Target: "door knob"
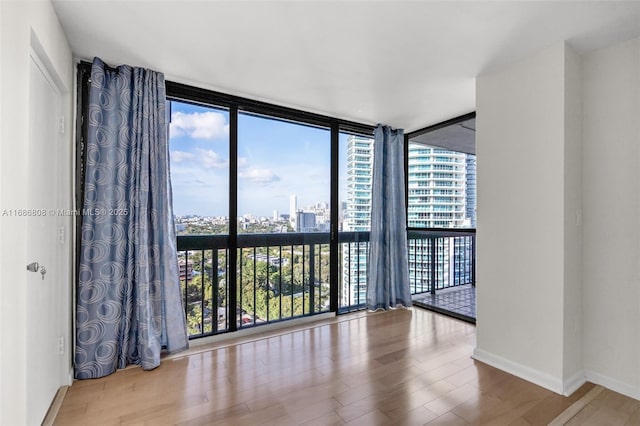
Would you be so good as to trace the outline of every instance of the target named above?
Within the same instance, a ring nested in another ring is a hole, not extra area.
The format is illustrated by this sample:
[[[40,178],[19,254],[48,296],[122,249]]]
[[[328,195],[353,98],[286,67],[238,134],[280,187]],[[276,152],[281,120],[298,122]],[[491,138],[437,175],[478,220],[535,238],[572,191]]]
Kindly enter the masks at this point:
[[[37,272],[39,271],[42,277],[42,280],[44,280],[46,272],[47,272],[45,267],[37,262],[33,262],[27,265],[27,270],[31,272]]]

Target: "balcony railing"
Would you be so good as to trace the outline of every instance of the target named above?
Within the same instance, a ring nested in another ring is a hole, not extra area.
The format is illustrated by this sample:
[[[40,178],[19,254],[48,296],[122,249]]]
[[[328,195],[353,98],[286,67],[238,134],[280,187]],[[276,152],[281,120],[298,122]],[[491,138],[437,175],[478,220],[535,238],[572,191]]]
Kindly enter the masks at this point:
[[[339,313],[347,312],[364,309],[366,302],[366,286],[367,260],[369,249],[369,232],[339,232],[339,266],[341,270],[339,274]]]
[[[438,290],[470,284],[475,285],[475,229],[446,229],[440,230],[434,229],[426,230],[410,229],[407,234],[409,249],[409,278],[412,294],[417,294],[427,292],[434,294]]]
[[[181,285],[189,336],[193,338],[311,315],[330,311],[330,233],[283,233],[279,234],[237,234],[236,268],[229,268],[228,235],[178,236],[177,241]],[[467,284],[475,284],[475,230],[452,229],[442,230],[408,230],[410,283],[412,295]],[[367,264],[369,245],[369,232],[340,232],[339,236],[338,311],[342,313],[365,308]],[[229,290],[230,274],[235,274],[236,286],[235,309],[229,309],[230,299]],[[234,310],[235,318],[229,317]]]
[[[239,329],[303,316],[307,316],[329,311],[329,233],[283,233],[279,234],[238,234],[237,239],[237,260],[235,270],[230,272],[229,263],[228,235],[196,236],[178,236],[177,241],[181,283],[189,336],[198,337],[230,331],[231,321],[235,321],[234,328]],[[236,273],[236,318],[230,318],[229,299],[229,273]]]

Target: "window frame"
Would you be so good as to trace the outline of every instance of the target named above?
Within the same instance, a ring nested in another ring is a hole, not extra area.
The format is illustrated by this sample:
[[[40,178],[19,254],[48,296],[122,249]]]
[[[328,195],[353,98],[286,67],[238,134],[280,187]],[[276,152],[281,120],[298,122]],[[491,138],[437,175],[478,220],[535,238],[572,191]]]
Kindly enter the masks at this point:
[[[329,129],[331,142],[330,217],[330,278],[331,284],[330,305],[330,312],[339,312],[339,297],[338,284],[340,271],[339,258],[339,233],[338,229],[339,211],[339,133],[346,132],[364,136],[373,137],[375,126],[324,115],[210,90],[171,81],[165,81],[167,100],[196,103],[205,106],[214,106],[227,108],[229,112],[229,154],[230,158],[229,177],[229,218],[237,217],[238,141],[238,114],[248,113],[283,121]],[[230,249],[238,246],[238,236],[237,221],[229,220],[229,264],[237,264],[237,250]],[[231,290],[229,302],[230,309],[236,305],[236,292]],[[236,274],[230,274],[229,284],[230,288],[237,288]],[[229,331],[236,331],[234,322],[233,326]],[[236,314],[230,311],[229,318]]]

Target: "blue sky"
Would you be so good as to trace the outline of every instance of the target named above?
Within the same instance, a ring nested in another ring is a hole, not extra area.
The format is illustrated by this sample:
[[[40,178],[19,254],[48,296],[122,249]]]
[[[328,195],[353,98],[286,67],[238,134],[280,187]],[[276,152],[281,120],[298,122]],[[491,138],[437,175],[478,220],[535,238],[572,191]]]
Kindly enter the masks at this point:
[[[241,113],[238,119],[238,215],[253,214],[257,216],[272,216],[274,210],[278,210],[281,214],[289,212],[289,195],[297,195],[299,209],[318,202],[330,202],[330,134],[328,130],[273,120]],[[179,215],[228,216],[229,169],[229,131],[227,111],[172,101],[170,143],[174,214]],[[341,162],[341,176],[346,176],[346,160]],[[341,135],[341,148],[346,146],[346,136]],[[346,154],[345,149],[340,149],[342,156]],[[346,180],[341,178],[341,185],[346,184]]]

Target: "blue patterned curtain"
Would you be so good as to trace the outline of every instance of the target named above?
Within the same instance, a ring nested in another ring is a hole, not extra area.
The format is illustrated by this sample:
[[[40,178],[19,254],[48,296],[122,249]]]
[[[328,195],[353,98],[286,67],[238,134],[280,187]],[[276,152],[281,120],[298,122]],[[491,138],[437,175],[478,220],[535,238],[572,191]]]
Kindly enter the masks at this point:
[[[84,202],[79,268],[79,285],[77,293],[75,375],[78,379],[102,377],[130,364],[139,364],[146,370],[159,366],[161,350],[178,351],[188,346],[180,289],[170,186],[164,74],[123,65],[113,70],[96,57],[92,65],[89,95]]]
[[[374,150],[370,244],[367,279],[367,306],[369,310],[386,309],[401,305],[406,307],[411,306],[411,298],[409,282],[405,203],[404,160],[404,137],[402,129],[394,130],[387,126],[378,125],[374,134]]]

